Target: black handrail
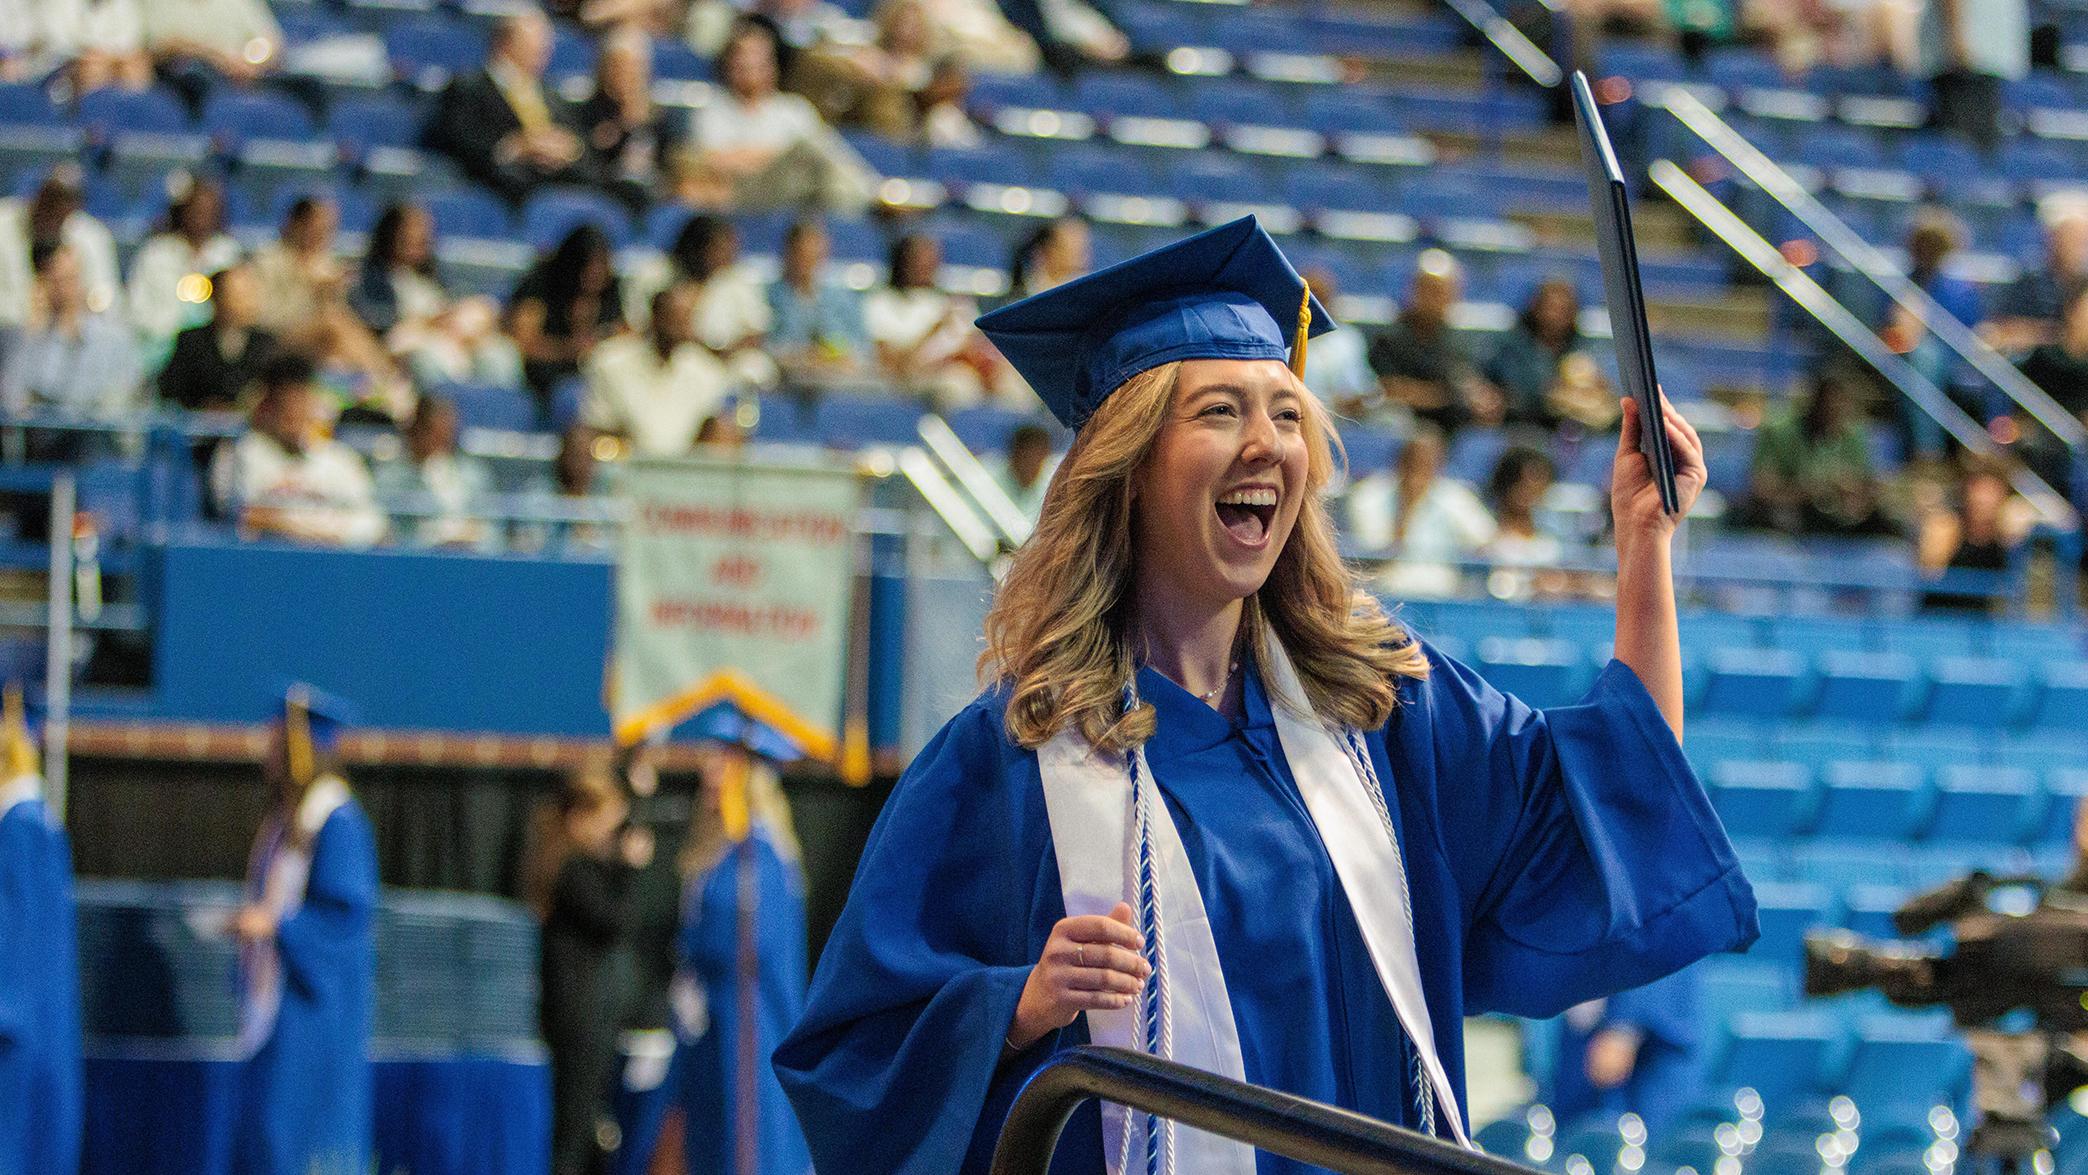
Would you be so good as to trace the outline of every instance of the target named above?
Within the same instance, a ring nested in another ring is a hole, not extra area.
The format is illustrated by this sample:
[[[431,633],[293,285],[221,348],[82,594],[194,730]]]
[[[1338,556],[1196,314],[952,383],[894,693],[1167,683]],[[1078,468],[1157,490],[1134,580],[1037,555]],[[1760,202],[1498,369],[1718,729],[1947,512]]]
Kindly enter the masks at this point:
[[[1045,1175],[1066,1122],[1081,1103],[1095,1097],[1307,1163],[1358,1175],[1533,1175],[1528,1168],[1335,1107],[1241,1082],[1126,1049],[1084,1046],[1059,1054],[1030,1078],[1010,1109],[995,1152],[991,1175]]]

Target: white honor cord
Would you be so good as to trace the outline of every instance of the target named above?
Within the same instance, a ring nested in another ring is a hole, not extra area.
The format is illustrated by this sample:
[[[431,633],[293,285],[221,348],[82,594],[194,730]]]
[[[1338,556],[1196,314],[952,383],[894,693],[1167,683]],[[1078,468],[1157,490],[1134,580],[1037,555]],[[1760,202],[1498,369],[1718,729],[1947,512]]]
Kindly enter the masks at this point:
[[[1145,957],[1152,970],[1138,1003],[1138,1035],[1147,1053],[1167,1060],[1174,1056],[1172,1013],[1168,976],[1166,946],[1162,936],[1163,912],[1159,888],[1155,882],[1151,837],[1154,809],[1159,802],[1142,748],[1133,748],[1126,756],[1130,777],[1136,852],[1134,877],[1139,927],[1145,946]],[[1175,1122],[1149,1114],[1145,1118],[1146,1175],[1173,1175],[1175,1168]],[[1127,1108],[1119,1173],[1129,1171],[1132,1112]],[[1135,704],[1135,695],[1126,689],[1126,712]]]

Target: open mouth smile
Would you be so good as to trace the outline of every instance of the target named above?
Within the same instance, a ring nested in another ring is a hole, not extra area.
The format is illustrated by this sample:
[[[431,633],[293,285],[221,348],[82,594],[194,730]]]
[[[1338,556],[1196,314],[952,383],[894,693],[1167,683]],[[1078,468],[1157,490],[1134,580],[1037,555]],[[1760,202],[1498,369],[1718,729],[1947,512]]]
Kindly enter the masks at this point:
[[[1267,544],[1281,495],[1276,488],[1268,486],[1246,486],[1230,490],[1218,498],[1215,507],[1224,530],[1237,542],[1246,547],[1257,549]]]

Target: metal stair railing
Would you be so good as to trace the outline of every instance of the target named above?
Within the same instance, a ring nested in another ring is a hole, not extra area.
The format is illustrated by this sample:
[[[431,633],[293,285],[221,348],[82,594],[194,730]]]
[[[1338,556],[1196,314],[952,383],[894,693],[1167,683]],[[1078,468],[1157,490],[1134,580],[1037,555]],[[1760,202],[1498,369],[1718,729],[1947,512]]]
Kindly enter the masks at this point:
[[[1030,1078],[1010,1109],[994,1154],[991,1175],[1045,1175],[1062,1132],[1077,1107],[1089,1099],[1102,1099],[1306,1163],[1356,1175],[1532,1175],[1531,1169],[1348,1111],[1124,1049],[1082,1046],[1056,1056]]]

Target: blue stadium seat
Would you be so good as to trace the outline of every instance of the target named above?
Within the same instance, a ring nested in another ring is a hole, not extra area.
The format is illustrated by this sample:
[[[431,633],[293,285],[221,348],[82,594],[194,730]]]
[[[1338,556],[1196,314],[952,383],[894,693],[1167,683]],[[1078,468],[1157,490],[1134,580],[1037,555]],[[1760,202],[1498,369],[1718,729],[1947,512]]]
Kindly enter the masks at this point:
[[[1805,806],[1811,798],[1812,775],[1806,767],[1796,763],[1776,761],[1727,761],[1709,766],[1708,773],[1712,801],[1727,832],[1733,835],[1776,837],[1791,835],[1807,817]]]
[[[1936,774],[1936,804],[1926,836],[1931,840],[1996,841],[2019,839],[2029,830],[2032,801],[2037,792],[2035,775],[2024,768],[1962,765],[1940,768]]]
[[[1824,788],[1814,831],[1823,836],[1898,838],[1909,832],[1920,814],[1915,807],[1923,795],[1924,773],[1918,768],[1892,762],[1839,762],[1828,764],[1823,770]]]
[[[332,103],[329,110],[326,131],[336,141],[358,153],[376,145],[412,149],[420,144],[427,115],[418,105],[399,97],[383,93],[342,97]]]
[[[1832,894],[1826,886],[1811,882],[1759,882],[1754,885],[1760,915],[1761,937],[1748,952],[1748,957],[1769,962],[1795,963],[1800,956],[1800,943],[1807,930],[1834,925]]]
[[[1582,686],[1586,659],[1579,648],[1567,642],[1537,638],[1490,637],[1479,643],[1475,667],[1495,688],[1538,708],[1573,702]]]
[[[1846,887],[1842,894],[1844,910],[1843,924],[1852,931],[1873,938],[1890,938],[1899,936],[1892,922],[1892,916],[1905,902],[1911,892],[1903,886],[1872,883],[1861,883]]]
[[[1727,760],[1756,760],[1771,754],[1762,727],[1749,722],[1712,716],[1692,717],[1685,727],[1683,739],[1685,751],[1692,764],[1702,773],[1718,763]]]
[[[387,54],[393,69],[402,77],[418,81],[425,75],[444,76],[467,72],[482,65],[487,55],[487,38],[478,28],[468,23],[440,18],[417,18],[389,23],[383,33]]]
[[[23,126],[43,127],[63,125],[64,117],[42,86],[29,83],[0,83],[0,123]]]
[[[963,185],[975,183],[1038,186],[1039,180],[1031,156],[1026,152],[993,145],[969,148],[936,148],[928,150],[924,160],[928,176],[947,184]]]
[[[1732,1018],[1715,1066],[1715,1084],[1721,1088],[1753,1087],[1771,1108],[1798,1100],[1818,1087],[1818,1078],[1838,1037],[1827,1017],[1808,1012],[1745,1013]]]
[[[1882,756],[1927,769],[1952,765],[1971,764],[1991,761],[1994,739],[1989,732],[1968,728],[1938,726],[1934,727],[1913,727],[1890,731],[1885,740],[1885,750]]]
[[[2030,716],[2033,726],[2077,732],[2088,728],[2088,661],[2064,661],[2045,665],[2042,669]]]
[[[214,91],[206,100],[201,111],[200,124],[205,131],[238,142],[253,138],[288,139],[308,139],[315,134],[312,113],[304,104],[281,94],[264,90],[241,90],[225,88]]]
[[[1078,76],[1072,91],[1073,108],[1101,117],[1134,116],[1168,118],[1193,118],[1171,85],[1161,80],[1135,73],[1109,73],[1089,71]]]
[[[434,219],[438,237],[456,237],[505,239],[513,234],[513,219],[507,207],[490,194],[480,190],[459,189],[429,193],[420,201]]]
[[[2042,809],[2035,820],[2030,839],[2032,847],[2071,845],[2076,812],[2084,797],[2088,797],[2088,768],[2061,767],[2050,770],[2044,778]]]
[[[1932,723],[1982,727],[2000,727],[2007,724],[2021,699],[2026,677],[2018,665],[1998,659],[1966,657],[1943,657],[1930,662],[1931,691],[1925,717]]]
[[[172,90],[156,86],[143,91],[132,92],[113,87],[98,89],[81,96],[76,102],[74,116],[79,125],[99,136],[123,133],[176,134],[193,130],[187,108]]]
[[[870,444],[909,444],[917,441],[916,424],[923,410],[917,402],[886,397],[839,395],[824,396],[817,404],[814,413],[814,432],[819,441],[835,447],[852,448]]]
[[[1783,1011],[1790,1008],[1798,996],[1794,973],[1786,967],[1745,957],[1715,956],[1698,963],[1695,968],[1699,977],[1702,1011],[1710,1023],[1722,1023],[1739,1013]]]
[[[533,431],[536,426],[536,409],[529,395],[517,388],[470,384],[451,384],[438,389],[438,394],[450,400],[455,406],[460,427],[521,432]]]
[[[1817,835],[1791,846],[1788,851],[1789,875],[1796,879],[1820,884],[1839,894],[1859,884],[1903,885],[1908,883],[1911,858],[1907,847],[1900,841],[1867,836],[1845,837]]]
[[[523,239],[534,248],[545,251],[553,248],[573,230],[584,224],[592,224],[604,232],[614,249],[629,244],[633,236],[628,207],[604,193],[590,189],[562,186],[538,189],[527,198],[520,215]]]
[[[1401,131],[1403,126],[1395,108],[1382,93],[1348,87],[1326,87],[1309,90],[1302,104],[1302,113],[1308,127],[1324,134],[1335,135],[1343,133],[1385,134]]]
[[[1818,652],[1819,692],[1813,708],[1817,717],[1880,724],[1897,722],[1912,711],[1920,678],[1918,666],[1912,657],[1902,653],[1841,651],[1831,649]],[[1779,640],[1786,648],[1819,647],[1793,641],[1779,628]]]
[[[1367,425],[1350,423],[1342,426],[1340,432],[1343,450],[1346,456],[1348,473],[1351,478],[1358,478],[1390,468],[1402,443],[1400,436],[1392,430],[1374,428]]]
[[[1866,1023],[1858,1033],[1840,1089],[1852,1099],[1866,1119],[1885,1117],[1894,1108],[1924,1113],[1933,1105],[1953,1103],[1962,1093],[1970,1071],[1970,1053],[1948,1024],[1924,1017],[1888,1016]]]
[[[1786,650],[1721,648],[1713,650],[1706,659],[1707,678],[1699,706],[1707,712],[1768,718],[1785,717],[1797,710],[1807,675],[1804,657]]]

